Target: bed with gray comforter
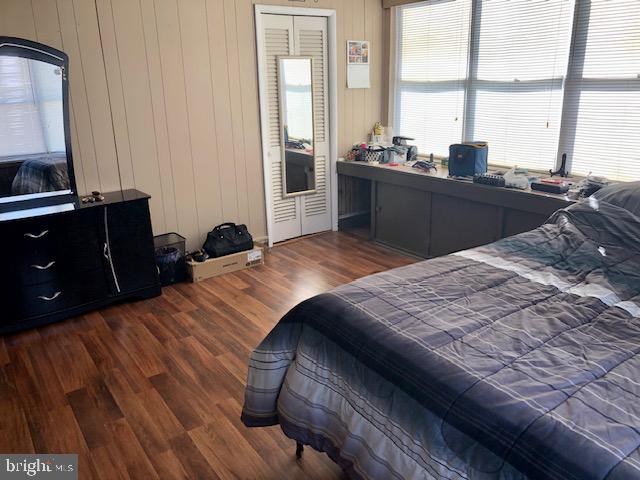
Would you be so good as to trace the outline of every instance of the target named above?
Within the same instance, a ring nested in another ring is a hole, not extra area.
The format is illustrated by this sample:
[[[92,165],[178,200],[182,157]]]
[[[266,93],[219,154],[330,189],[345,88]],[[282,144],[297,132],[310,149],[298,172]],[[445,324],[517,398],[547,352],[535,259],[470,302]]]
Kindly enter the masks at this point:
[[[13,181],[12,188],[12,195],[21,195],[66,190],[70,189],[70,184],[68,172],[67,156],[65,152],[57,153],[37,154],[19,157],[22,162]]]
[[[248,427],[280,424],[286,435],[327,454],[353,478],[382,479],[621,479],[640,477],[640,188],[634,183],[557,212],[541,228],[482,247],[366,277],[303,302],[289,312],[252,353],[242,419]]]

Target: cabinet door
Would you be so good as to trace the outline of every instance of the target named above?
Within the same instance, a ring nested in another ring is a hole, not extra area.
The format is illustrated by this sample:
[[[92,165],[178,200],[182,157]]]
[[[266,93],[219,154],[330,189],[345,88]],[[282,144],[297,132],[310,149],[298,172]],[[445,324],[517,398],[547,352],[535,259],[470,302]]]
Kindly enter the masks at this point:
[[[114,293],[120,294],[157,286],[159,282],[154,255],[153,236],[147,199],[135,201],[106,206],[104,211],[105,227],[105,252],[109,270],[111,270]]]
[[[540,226],[548,219],[549,215],[546,215],[505,208],[504,213],[504,217],[503,236],[506,237],[532,230]]]
[[[376,186],[374,239],[383,243],[421,257],[426,257],[428,253],[429,241],[429,221],[431,206],[431,193],[385,183],[378,183]]]
[[[444,195],[434,194],[432,198],[431,248],[429,253],[431,257],[435,257],[493,242],[501,237],[502,229],[501,208],[496,206]]]

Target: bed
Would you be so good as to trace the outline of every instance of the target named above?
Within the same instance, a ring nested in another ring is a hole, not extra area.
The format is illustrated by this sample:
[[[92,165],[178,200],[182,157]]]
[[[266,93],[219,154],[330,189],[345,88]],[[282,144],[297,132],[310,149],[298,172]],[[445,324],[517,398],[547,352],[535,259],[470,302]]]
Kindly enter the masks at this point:
[[[21,195],[66,190],[70,188],[66,153],[54,153],[31,155],[20,158],[21,163],[12,184],[12,195]]]
[[[383,479],[619,479],[640,478],[640,183],[608,187],[589,199],[557,212],[540,228],[481,247],[369,276],[308,300],[289,311],[251,355],[242,419],[245,425],[255,427],[279,424],[288,437],[328,454],[352,478]]]

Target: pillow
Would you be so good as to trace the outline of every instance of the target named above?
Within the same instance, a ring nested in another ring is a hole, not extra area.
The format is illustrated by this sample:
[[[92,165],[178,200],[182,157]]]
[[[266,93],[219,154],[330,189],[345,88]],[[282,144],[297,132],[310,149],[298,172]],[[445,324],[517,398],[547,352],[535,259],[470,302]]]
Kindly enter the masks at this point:
[[[640,217],[640,181],[635,182],[617,183],[606,186],[602,188],[593,194],[593,197],[600,201],[615,205],[625,209],[637,216]]]

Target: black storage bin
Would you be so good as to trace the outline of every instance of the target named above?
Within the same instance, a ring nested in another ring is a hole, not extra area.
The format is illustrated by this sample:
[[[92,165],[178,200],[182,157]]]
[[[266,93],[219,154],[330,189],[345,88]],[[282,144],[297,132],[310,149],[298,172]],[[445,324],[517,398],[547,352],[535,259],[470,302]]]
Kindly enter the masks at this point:
[[[184,281],[186,280],[187,273],[186,268],[186,255],[185,238],[178,234],[173,232],[154,237],[155,257],[161,284],[164,286]]]

